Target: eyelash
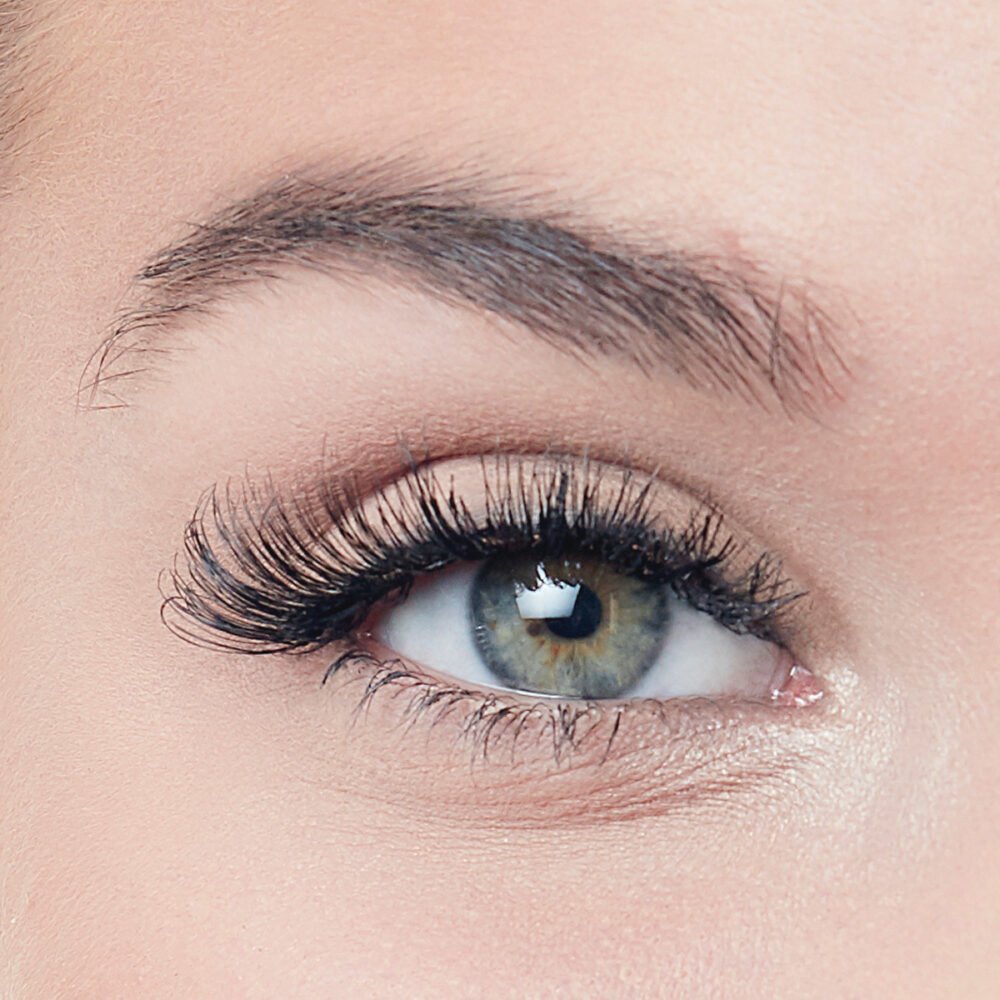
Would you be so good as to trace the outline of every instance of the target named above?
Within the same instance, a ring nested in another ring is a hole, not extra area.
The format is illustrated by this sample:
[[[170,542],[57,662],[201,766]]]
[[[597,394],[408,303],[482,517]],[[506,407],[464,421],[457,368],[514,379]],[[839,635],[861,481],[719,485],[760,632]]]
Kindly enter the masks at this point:
[[[692,514],[684,528],[663,527],[650,505],[656,481],[627,469],[611,493],[604,489],[605,469],[592,463],[563,459],[529,460],[505,456],[480,461],[485,507],[478,518],[454,485],[442,485],[432,468],[411,463],[407,476],[366,498],[355,486],[323,485],[313,497],[282,498],[271,487],[264,495],[252,487],[209,491],[185,531],[184,560],[175,563],[162,613],[173,632],[199,644],[252,654],[315,650],[353,635],[378,606],[404,599],[417,578],[460,562],[478,562],[496,554],[535,551],[556,557],[570,550],[596,556],[620,572],[670,586],[678,596],[733,631],[781,643],[784,612],[804,594],[792,589],[775,557],[765,552],[747,566],[744,550],[726,529],[719,510],[705,504]]]

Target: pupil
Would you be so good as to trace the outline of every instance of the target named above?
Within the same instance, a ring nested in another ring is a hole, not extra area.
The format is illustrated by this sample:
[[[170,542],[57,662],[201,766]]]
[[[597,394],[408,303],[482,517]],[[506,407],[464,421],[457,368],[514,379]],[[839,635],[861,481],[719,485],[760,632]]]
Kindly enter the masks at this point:
[[[561,639],[582,639],[591,636],[601,624],[603,610],[601,600],[593,590],[581,583],[572,612],[566,617],[545,619],[545,624],[550,632]]]

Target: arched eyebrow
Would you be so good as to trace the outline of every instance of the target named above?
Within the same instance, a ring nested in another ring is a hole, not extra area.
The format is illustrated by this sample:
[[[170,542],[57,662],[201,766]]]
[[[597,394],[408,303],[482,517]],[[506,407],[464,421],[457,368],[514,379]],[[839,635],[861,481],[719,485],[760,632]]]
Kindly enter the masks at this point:
[[[368,164],[320,176],[315,170],[288,174],[235,201],[152,258],[133,279],[132,304],[117,317],[81,379],[80,405],[96,409],[125,406],[124,386],[154,364],[171,328],[188,318],[205,314],[252,283],[275,280],[299,267],[357,281],[367,277],[419,291],[450,304],[491,314],[522,327],[579,359],[626,358],[649,375],[667,369],[700,390],[731,395],[789,413],[814,411],[818,404],[841,398],[849,375],[835,337],[835,325],[809,283],[773,277],[760,262],[639,241],[574,210],[554,208],[554,199],[481,174],[457,178],[394,164]]]

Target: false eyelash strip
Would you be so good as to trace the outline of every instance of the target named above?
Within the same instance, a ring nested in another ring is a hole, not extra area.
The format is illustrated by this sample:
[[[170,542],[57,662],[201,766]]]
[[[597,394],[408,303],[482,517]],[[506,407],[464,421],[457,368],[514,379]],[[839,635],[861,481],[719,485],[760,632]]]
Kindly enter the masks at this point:
[[[216,488],[206,493],[185,531],[183,550],[167,575],[162,615],[170,630],[200,645],[249,653],[313,650],[353,634],[380,604],[404,599],[416,578],[461,562],[480,561],[500,553],[536,552],[545,558],[580,552],[604,560],[619,572],[670,585],[678,595],[731,630],[779,640],[779,615],[801,595],[790,588],[776,559],[767,552],[749,564],[715,508],[702,507],[680,528],[664,524],[652,508],[656,480],[624,469],[609,486],[605,468],[584,459],[501,456],[480,459],[482,482],[478,505],[463,497],[453,481],[441,482],[432,466],[413,463],[403,477],[370,495],[328,476],[316,490],[285,498],[271,485]]]

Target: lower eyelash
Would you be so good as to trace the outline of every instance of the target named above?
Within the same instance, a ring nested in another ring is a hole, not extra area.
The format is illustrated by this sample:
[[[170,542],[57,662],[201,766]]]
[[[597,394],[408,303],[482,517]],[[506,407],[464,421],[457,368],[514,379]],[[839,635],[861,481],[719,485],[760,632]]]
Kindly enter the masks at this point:
[[[738,788],[744,778],[735,776],[745,752],[745,773],[758,777],[773,775],[772,759],[782,742],[773,736],[760,743],[748,736],[751,729],[779,725],[786,735],[792,719],[774,702],[702,698],[616,701],[572,700],[466,687],[441,680],[397,658],[383,658],[357,641],[342,650],[323,672],[321,685],[361,686],[352,714],[356,725],[381,701],[393,706],[393,720],[405,730],[428,729],[451,733],[454,747],[466,753],[470,764],[541,765],[542,769],[601,768],[615,760],[626,763],[637,753],[649,754],[667,738],[674,770],[661,776],[662,787],[651,794],[676,797],[678,789],[691,794]],[[794,713],[796,726],[814,727],[826,720],[826,713]],[[651,745],[641,733],[654,725],[656,737]],[[719,774],[711,780],[701,770]]]
[[[364,681],[364,688],[355,710],[356,715],[363,714],[380,693],[407,699],[401,715],[411,725],[424,720],[433,728],[450,718],[458,721],[458,733],[470,748],[474,757],[486,760],[502,745],[514,756],[519,742],[527,731],[536,738],[550,736],[554,758],[557,763],[568,753],[579,750],[582,738],[592,736],[597,725],[611,716],[613,721],[608,733],[604,756],[610,753],[619,730],[622,716],[629,709],[622,705],[610,706],[599,702],[517,697],[498,693],[494,694],[435,681],[397,658],[383,660],[361,647],[354,647],[340,654],[324,673],[322,684],[326,684],[349,668],[357,669],[356,679]]]

